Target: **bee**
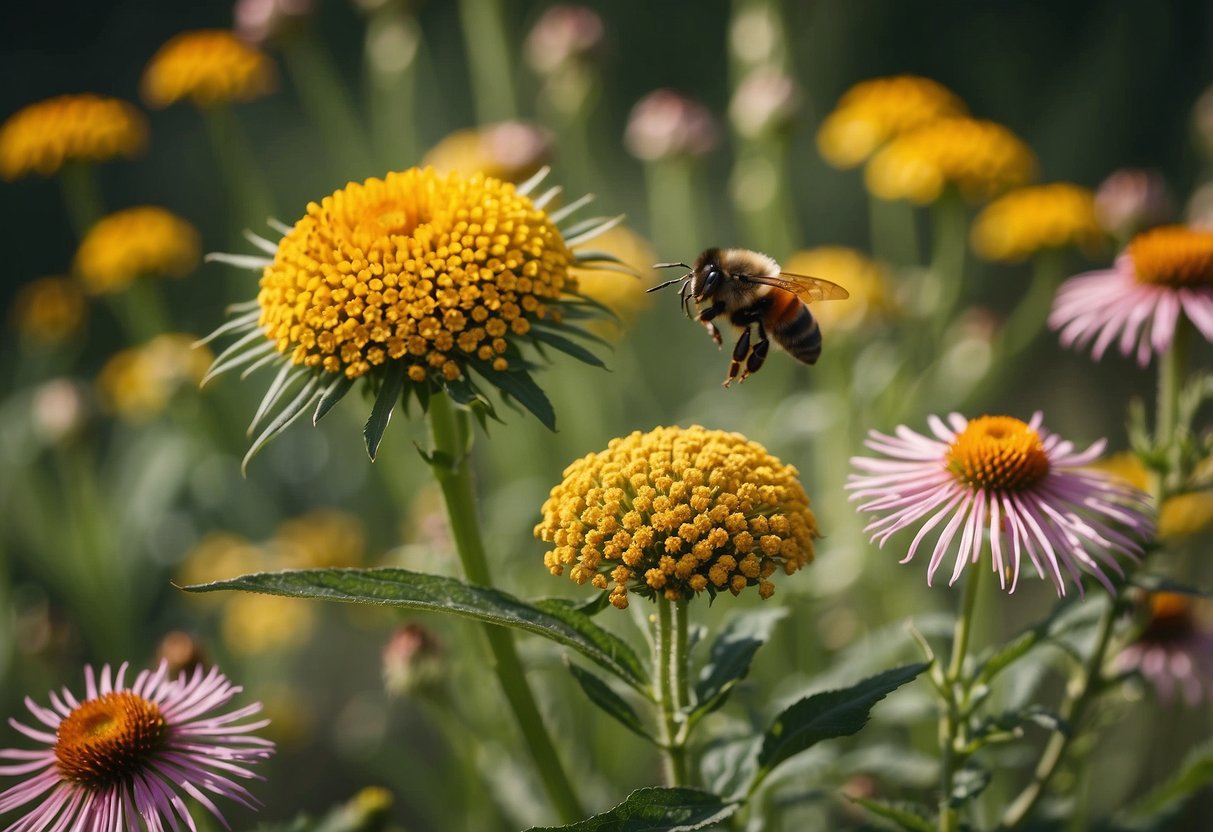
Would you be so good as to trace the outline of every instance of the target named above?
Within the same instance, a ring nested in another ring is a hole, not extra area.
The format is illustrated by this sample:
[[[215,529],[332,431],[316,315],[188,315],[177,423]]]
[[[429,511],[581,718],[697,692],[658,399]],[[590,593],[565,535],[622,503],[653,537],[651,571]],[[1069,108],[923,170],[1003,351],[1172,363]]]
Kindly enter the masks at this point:
[[[699,255],[692,267],[680,262],[655,264],[654,268],[686,268],[687,274],[645,290],[651,292],[680,283],[679,295],[684,313],[691,319],[691,302],[696,306],[696,320],[705,326],[718,347],[722,346],[722,337],[714,319],[723,316],[740,331],[724,386],[728,387],[735,380],[741,382],[761,368],[769,351],[771,337],[794,358],[809,365],[816,363],[823,347],[820,329],[807,304],[812,301],[846,299],[850,294],[843,287],[822,279],[783,272],[773,258],[753,250],[709,248]],[[756,325],[758,340],[752,343],[752,330]]]

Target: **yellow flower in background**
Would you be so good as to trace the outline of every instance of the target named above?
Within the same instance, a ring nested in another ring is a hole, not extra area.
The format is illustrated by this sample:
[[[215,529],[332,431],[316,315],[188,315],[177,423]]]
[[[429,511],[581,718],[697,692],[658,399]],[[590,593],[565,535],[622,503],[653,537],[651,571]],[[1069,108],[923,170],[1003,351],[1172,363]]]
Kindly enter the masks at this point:
[[[911,75],[899,75],[860,82],[847,91],[824,121],[817,134],[817,145],[824,159],[834,167],[846,169],[858,166],[889,140],[902,133],[934,119],[967,115],[965,105],[957,96],[941,84],[930,79]]]
[[[270,544],[278,563],[274,568],[298,568],[345,567],[356,566],[362,563],[366,545],[365,534],[361,521],[355,516],[335,509],[321,508],[282,522]]]
[[[775,592],[770,577],[779,569],[790,575],[813,560],[817,523],[794,467],[783,464],[759,445],[738,434],[692,426],[660,428],[612,440],[605,451],[588,455],[570,465],[542,508],[543,521],[534,528],[535,536],[554,546],[544,555],[544,564],[554,576],[567,573],[574,582],[609,591],[612,605],[625,609],[630,591],[650,598],[659,593],[668,600],[688,599],[706,590],[712,598],[724,590],[735,594],[752,585],[763,599]]]
[[[44,344],[60,343],[80,331],[84,323],[87,309],[84,296],[78,284],[69,278],[59,277],[43,277],[25,284],[18,288],[11,307],[10,318],[15,328],[24,339]]]
[[[216,29],[184,32],[172,38],[159,49],[147,65],[141,81],[141,94],[151,107],[162,108],[188,97],[200,109],[234,101],[249,101],[266,94],[274,88],[276,71],[268,56],[240,39],[231,31]]]
[[[850,331],[864,328],[882,320],[887,320],[897,315],[897,308],[887,267],[857,250],[841,246],[823,246],[794,253],[783,265],[789,273],[813,276],[839,284],[848,290],[850,297],[846,302],[813,305],[813,314],[824,331]]]
[[[312,635],[315,624],[314,605],[301,602],[297,599],[263,594],[242,592],[233,594],[226,600],[220,625],[220,632],[225,643],[232,652],[245,656],[253,656],[271,651],[289,650],[305,644]]]
[[[140,277],[157,276],[183,277],[193,271],[200,259],[200,239],[198,233],[190,223],[165,209],[155,206],[138,206],[113,213],[99,220],[87,233],[76,253],[74,269],[87,291],[93,295],[120,292]]]
[[[146,118],[132,105],[122,100],[91,94],[60,96],[30,105],[9,117],[0,128],[0,176],[9,181],[33,173],[45,176],[53,175],[68,161],[99,162],[120,156],[133,157],[145,148],[147,137]]]
[[[618,325],[613,321],[596,322],[594,328],[599,334],[618,335],[623,327],[629,326],[639,312],[649,305],[652,296],[646,293],[644,282],[633,274],[600,268],[571,268],[570,273],[576,280],[582,294],[607,307],[619,317]],[[626,226],[619,226],[604,233],[595,240],[594,247],[619,259],[637,275],[648,274],[657,258],[650,242]]]
[[[1069,183],[1054,183],[1022,188],[1009,192],[990,203],[976,216],[971,233],[971,240],[974,250],[985,259],[993,261],[1019,262],[1044,249],[1076,246],[1086,250],[1096,249],[1106,238],[1096,218],[1094,193],[1089,189]]]
[[[425,154],[422,165],[432,167],[439,173],[455,172],[465,176],[482,173],[486,176],[517,183],[529,178],[551,159],[554,145],[552,133],[540,126],[518,121],[507,121],[453,132],[441,140]]]
[[[187,553],[178,572],[177,582],[182,586],[206,583],[273,568],[272,561],[265,550],[240,535],[222,531],[208,533]],[[219,603],[232,596],[206,593],[191,593],[188,597],[198,603]]]
[[[1205,490],[1178,494],[1166,500],[1160,512],[1157,526],[1159,538],[1170,539],[1188,536],[1207,531],[1213,527],[1213,492]],[[1149,489],[1149,473],[1138,457],[1130,452],[1122,452],[1108,457],[1095,467],[1143,491]]]
[[[955,185],[967,199],[978,201],[989,199],[1009,189],[1026,184],[1035,175],[1036,159],[1029,147],[1006,127],[992,122],[961,118],[946,118],[932,121],[899,136],[890,142],[869,161],[865,173],[866,186],[875,197],[887,200],[907,199],[918,204],[928,204],[938,199],[948,185]]]
[[[102,405],[125,421],[133,423],[146,422],[163,411],[177,391],[184,387],[196,388],[213,358],[207,349],[195,349],[193,336],[173,333],[157,336],[144,345],[119,352],[109,359],[102,368],[96,382]]]

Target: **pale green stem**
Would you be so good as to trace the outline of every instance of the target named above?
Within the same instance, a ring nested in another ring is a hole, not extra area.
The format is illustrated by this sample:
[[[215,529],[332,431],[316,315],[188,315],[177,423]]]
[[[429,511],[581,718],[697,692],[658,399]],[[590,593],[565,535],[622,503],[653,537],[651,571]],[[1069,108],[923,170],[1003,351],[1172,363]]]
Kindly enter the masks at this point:
[[[876,258],[895,265],[918,266],[921,258],[917,227],[917,211],[913,204],[904,200],[883,200],[869,194],[868,200],[869,216],[869,240],[873,254]]]
[[[416,72],[419,51],[422,47],[420,29],[414,16],[398,4],[386,3],[375,10],[368,20],[364,53],[364,69],[370,108],[371,135],[377,161],[383,170],[400,170],[418,163],[420,154],[416,125]]]
[[[647,191],[650,220],[655,246],[659,252],[670,252],[669,258],[690,258],[708,245],[712,238],[708,228],[704,200],[700,199],[696,183],[697,163],[690,157],[674,157],[645,163],[645,182]]]
[[[939,802],[939,832],[955,832],[959,827],[959,812],[950,805],[956,776],[965,759],[960,750],[964,743],[962,734],[968,715],[968,680],[961,684],[973,626],[974,612],[984,569],[978,565],[968,570],[961,605],[954,628],[951,657],[944,681],[945,699],[939,725],[939,742],[941,750],[941,792]],[[964,697],[957,697],[963,687]]]
[[[460,0],[459,4],[478,122],[484,124],[515,118],[518,114],[514,85],[513,63],[510,52],[510,39],[506,32],[504,7],[501,0]]]
[[[1178,450],[1175,446],[1178,429],[1178,404],[1186,373],[1190,346],[1190,325],[1186,317],[1181,314],[1177,322],[1170,349],[1161,357],[1157,393],[1155,435],[1155,447],[1163,453],[1170,467],[1167,476],[1158,484],[1157,505],[1160,511],[1163,500],[1175,493],[1180,487],[1178,480],[1180,475]]]
[[[240,232],[248,227],[260,234],[265,227],[266,220],[273,215],[272,193],[235,115],[225,106],[219,105],[203,111],[203,117],[217,162],[227,190],[232,212],[233,231]]]
[[[104,202],[97,182],[95,168],[87,162],[75,161],[66,163],[59,171],[58,177],[65,204],[71,223],[79,238],[83,238],[91,226],[105,214]]]
[[[455,407],[444,393],[431,396],[428,413],[434,451],[437,456],[432,468],[443,494],[451,530],[466,578],[470,583],[485,587],[493,585],[476,509],[469,462],[472,439],[469,411]],[[550,800],[563,822],[570,823],[585,817],[570,781],[563,768],[527,680],[510,630],[487,623],[483,628],[495,662],[494,670],[516,719]]]
[[[680,704],[686,700],[686,601],[671,602],[659,595],[656,600],[658,611],[654,644],[655,671],[658,681],[658,705],[660,709],[660,737],[665,763],[667,785],[671,787],[688,785],[688,759]],[[677,624],[672,609],[676,603],[677,609]]]
[[[781,134],[744,142],[738,156],[730,189],[733,195],[733,203],[744,224],[748,242],[756,248],[781,257],[791,253],[796,246],[796,233],[795,206],[788,188],[790,178],[787,168],[787,138]]]
[[[133,344],[142,344],[154,336],[171,331],[170,317],[160,294],[160,287],[151,282],[162,278],[138,277],[133,283],[120,293],[107,296],[115,315],[126,332],[129,342]]]
[[[954,188],[948,188],[932,206],[931,214],[933,247],[930,270],[938,290],[938,305],[934,312],[934,331],[937,338],[948,325],[964,294],[964,272],[968,238],[968,224],[966,207],[960,194]]]

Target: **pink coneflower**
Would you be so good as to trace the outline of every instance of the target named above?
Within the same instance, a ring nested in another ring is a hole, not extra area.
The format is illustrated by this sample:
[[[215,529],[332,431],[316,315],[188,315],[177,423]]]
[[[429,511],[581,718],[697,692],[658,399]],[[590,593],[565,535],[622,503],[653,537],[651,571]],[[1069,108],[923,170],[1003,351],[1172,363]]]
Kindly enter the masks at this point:
[[[28,812],[5,832],[63,832],[68,829],[113,832],[145,828],[150,832],[180,829],[178,820],[191,830],[197,829],[181,793],[193,798],[227,825],[208,792],[254,807],[255,799],[230,777],[262,779],[245,766],[272,755],[274,743],[248,734],[268,724],[268,720],[236,724],[260,711],[260,702],[225,713],[215,713],[241,691],[215,668],[170,678],[164,661],[155,671],[142,670],[129,688],[125,684],[126,662],[112,675],[109,665],[103,666],[98,680],[91,666],[85,666],[86,698],[81,702],[67,689],[50,693],[51,708],[45,708],[26,697],[26,707],[45,728],[34,728],[10,719],[15,730],[46,746],[36,750],[0,749],[0,759],[19,761],[0,767],[0,774],[30,777],[0,794],[0,815],[33,803]]]
[[[1169,592],[1153,592],[1148,597],[1149,620],[1137,639],[1117,656],[1116,665],[1123,672],[1137,671],[1155,688],[1161,701],[1168,704],[1178,689],[1188,705],[1198,705],[1206,696],[1213,697],[1213,632],[1197,618],[1193,598],[1182,594]]]
[[[926,537],[943,523],[928,564],[928,585],[960,533],[950,583],[956,581],[968,563],[977,563],[988,531],[994,569],[1004,590],[1010,576],[1010,592],[1017,586],[1022,555],[1026,554],[1041,577],[1052,580],[1061,596],[1065,594],[1067,577],[1081,589],[1081,572],[1087,572],[1113,592],[1103,566],[1122,574],[1113,552],[1136,558],[1144,552],[1140,540],[1152,533],[1153,524],[1145,516],[1147,495],[1084,466],[1096,459],[1104,447],[1102,439],[1084,452],[1075,452],[1073,444],[1041,428],[1042,416],[1038,411],[1028,423],[1008,416],[984,416],[970,421],[953,412],[945,422],[934,415],[928,420],[935,439],[899,426],[894,437],[872,431],[866,445],[889,458],[852,457],[852,465],[864,473],[850,475],[847,486],[853,500],[862,500],[858,510],[883,515],[864,528],[881,547],[894,534],[923,520],[902,563],[911,560]]]
[[[1058,291],[1049,318],[1050,327],[1059,331],[1062,345],[1083,348],[1092,343],[1092,355],[1097,361],[1115,341],[1124,356],[1135,353],[1139,365],[1146,366],[1153,355],[1168,351],[1182,313],[1208,340],[1213,341],[1213,231],[1177,226],[1162,226],[1136,235],[1110,269],[1090,272],[1070,278]]]

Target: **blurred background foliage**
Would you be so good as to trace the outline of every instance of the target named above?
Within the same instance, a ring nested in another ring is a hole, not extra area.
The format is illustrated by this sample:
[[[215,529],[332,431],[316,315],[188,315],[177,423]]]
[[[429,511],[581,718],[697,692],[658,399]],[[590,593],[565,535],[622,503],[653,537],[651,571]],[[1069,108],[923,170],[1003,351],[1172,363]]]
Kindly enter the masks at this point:
[[[114,355],[136,346],[120,307],[91,299],[86,325],[53,348],[32,344],[17,333],[14,298],[34,278],[68,273],[78,241],[54,181],[30,176],[0,186],[0,248],[5,254],[0,408],[0,709],[13,714],[23,696],[75,681],[82,661],[144,661],[199,649],[266,704],[281,751],[258,790],[268,821],[322,811],[369,783],[395,794],[395,819],[406,828],[510,828],[548,820],[526,768],[515,766],[517,740],[485,678],[486,654],[476,630],[448,619],[422,619],[424,639],[387,613],[254,596],[184,596],[170,585],[280,567],[397,564],[421,571],[455,573],[440,501],[411,443],[425,439],[420,420],[396,419],[374,466],[366,462],[359,425],[365,407],[344,403],[318,430],[299,426],[254,460],[247,478],[240,471],[243,434],[263,386],[225,379],[197,391],[195,364],[161,342],[156,366],[129,383],[161,385],[132,410],[95,386]],[[767,3],[591,2],[606,31],[584,104],[570,115],[523,59],[525,38],[549,3],[502,2],[504,40],[515,77],[510,87],[488,96],[474,82],[468,17],[484,21],[485,1],[400,4],[393,8],[410,23],[396,50],[414,49],[411,118],[383,108],[365,74],[368,21],[376,14],[336,0],[320,3],[292,44],[266,46],[279,68],[275,94],[229,108],[267,190],[264,207],[288,223],[346,181],[416,164],[443,137],[479,123],[520,118],[541,124],[553,137],[553,179],[571,194],[594,191],[601,213],[626,213],[640,239],[615,239],[637,262],[688,259],[708,245],[766,246],[781,225],[767,216],[750,223],[736,164],[753,152],[777,160],[786,261],[797,250],[837,245],[869,250],[868,204],[860,173],[833,169],[820,158],[814,137],[823,118],[847,88],[866,78],[908,72],[933,78],[960,95],[975,116],[1003,123],[1023,138],[1039,157],[1040,181],[1072,181],[1092,188],[1117,167],[1158,169],[1180,202],[1211,174],[1191,108],[1213,77],[1213,9],[1207,2],[902,2],[899,0],[770,3],[783,17],[775,54],[798,86],[799,108],[779,135],[782,149],[756,146],[729,128],[730,96],[740,81],[729,22],[748,7]],[[476,449],[485,525],[496,544],[496,579],[525,597],[578,593],[551,579],[530,531],[563,466],[611,438],[658,424],[701,423],[741,431],[800,468],[825,534],[817,563],[777,591],[792,612],[746,684],[764,695],[747,699],[744,690],[723,720],[744,721],[747,701],[774,701],[912,656],[899,622],[912,613],[929,632],[929,613],[952,603],[947,589],[926,590],[918,567],[897,568],[897,552],[871,553],[842,490],[848,457],[867,431],[960,405],[1023,417],[1044,409],[1049,427],[1081,444],[1110,436],[1113,450],[1124,447],[1124,403],[1133,395],[1149,395],[1153,377],[1120,358],[1062,352],[1051,335],[1040,336],[993,385],[917,391],[910,413],[881,397],[883,364],[866,351],[868,330],[837,331],[823,315],[825,354],[816,369],[795,364],[780,354],[741,388],[722,391],[727,359],[681,316],[673,298],[633,292],[636,310],[607,358],[611,373],[565,362],[539,377],[557,409],[559,432],[512,412]],[[0,116],[54,95],[82,90],[138,101],[139,78],[155,50],[177,32],[230,25],[231,3],[198,1],[8,4],[0,11]],[[193,106],[151,111],[148,151],[96,168],[106,206],[161,205],[193,223],[204,251],[249,251],[239,232],[259,217],[239,215],[203,116]],[[657,760],[638,739],[620,735],[585,705],[556,653],[524,640],[524,654],[560,736],[585,737],[565,753],[600,808],[657,777]],[[647,93],[668,86],[708,107],[721,139],[683,180],[694,213],[670,215],[654,198],[656,169],[629,154],[623,139],[631,108]],[[933,778],[931,763],[903,754],[881,759],[879,736],[909,735],[929,749],[932,729],[915,723],[925,703],[908,692],[882,710],[867,749],[850,753],[845,745],[785,775],[791,804],[815,790],[924,788]],[[1209,713],[1169,712],[1125,702],[1090,789],[1143,791],[1173,763],[1174,748],[1209,733]],[[197,335],[216,327],[227,303],[252,297],[255,278],[217,262],[153,284],[172,331]],[[977,347],[1023,293],[1029,270],[974,259],[966,269],[968,319]],[[1026,584],[985,613],[987,633],[1008,633],[1053,602],[1048,585]],[[315,88],[336,79],[357,122],[316,122]],[[856,820],[836,803],[804,802],[804,820]],[[1066,274],[1111,262],[1111,248],[1089,258],[1067,253]],[[730,604],[696,605],[700,623],[720,622]]]

